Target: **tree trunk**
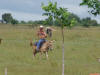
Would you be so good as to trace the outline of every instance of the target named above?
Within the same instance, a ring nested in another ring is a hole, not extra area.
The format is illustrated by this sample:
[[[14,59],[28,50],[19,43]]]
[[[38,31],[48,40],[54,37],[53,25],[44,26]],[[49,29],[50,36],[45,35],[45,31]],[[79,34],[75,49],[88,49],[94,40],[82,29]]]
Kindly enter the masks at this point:
[[[64,31],[62,27],[62,75],[64,75]]]

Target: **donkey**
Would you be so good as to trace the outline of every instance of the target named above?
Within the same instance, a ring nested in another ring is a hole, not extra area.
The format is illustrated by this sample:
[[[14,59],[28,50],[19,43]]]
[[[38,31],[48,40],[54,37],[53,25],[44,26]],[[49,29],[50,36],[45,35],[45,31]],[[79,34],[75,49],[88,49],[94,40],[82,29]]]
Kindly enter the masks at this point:
[[[52,50],[52,45],[53,41],[46,41],[45,44],[44,42],[39,51],[36,50],[37,46],[34,44],[33,43],[31,39],[30,42],[30,46],[32,46],[33,50],[33,58],[34,58],[36,54],[40,52],[42,56],[43,52],[45,54],[47,59],[48,59],[48,52],[51,48]]]

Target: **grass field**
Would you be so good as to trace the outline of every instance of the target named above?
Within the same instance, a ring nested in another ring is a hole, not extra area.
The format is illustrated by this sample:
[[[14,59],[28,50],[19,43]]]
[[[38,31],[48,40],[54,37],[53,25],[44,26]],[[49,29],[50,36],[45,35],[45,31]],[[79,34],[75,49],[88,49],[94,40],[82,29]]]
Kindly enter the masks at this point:
[[[3,40],[1,45],[0,46],[0,75],[4,75],[4,70],[6,66],[8,69],[8,75],[61,75],[62,73],[62,54],[61,43],[62,45],[61,38],[61,33],[60,28],[56,28],[57,31],[54,32],[53,35],[52,39],[57,41],[54,44],[54,50],[49,52],[49,60],[46,60],[44,55],[41,60],[39,55],[38,53],[36,57],[33,61],[32,58],[32,49],[29,44],[29,40],[32,38],[34,42],[36,39],[36,33],[37,28],[31,29],[33,28],[24,28],[8,26],[0,26],[0,38],[4,39]],[[88,75],[91,73],[100,73],[100,64],[97,59],[98,58],[100,57],[100,27],[89,28],[85,28],[77,27],[70,30],[65,29],[65,67],[65,75]]]

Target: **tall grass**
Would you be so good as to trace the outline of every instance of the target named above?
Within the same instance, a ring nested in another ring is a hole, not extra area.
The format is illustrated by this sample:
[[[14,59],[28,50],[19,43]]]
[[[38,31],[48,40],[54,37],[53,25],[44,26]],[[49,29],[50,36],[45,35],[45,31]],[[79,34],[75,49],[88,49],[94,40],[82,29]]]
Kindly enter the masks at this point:
[[[62,45],[61,38],[61,33],[60,28],[56,28],[55,26],[56,31],[53,32],[53,36],[52,39],[57,41],[54,44],[54,50],[49,52],[49,60],[46,60],[45,55],[44,55],[41,60],[40,55],[41,54],[37,54],[36,58],[33,61],[32,58],[32,49],[29,44],[29,41],[32,37],[33,41],[37,40],[36,34],[37,28],[18,28],[10,26],[11,27],[3,26],[1,27],[0,28],[0,38],[4,39],[3,40],[1,45],[0,46],[0,75],[4,75],[4,70],[6,66],[8,69],[8,75],[61,75],[62,63],[62,54],[61,43]],[[84,28],[78,27],[71,30],[65,29],[64,34],[65,32],[65,75],[88,75],[91,73],[100,73],[100,64],[97,59],[98,58],[100,57],[100,29],[99,27],[91,28]]]

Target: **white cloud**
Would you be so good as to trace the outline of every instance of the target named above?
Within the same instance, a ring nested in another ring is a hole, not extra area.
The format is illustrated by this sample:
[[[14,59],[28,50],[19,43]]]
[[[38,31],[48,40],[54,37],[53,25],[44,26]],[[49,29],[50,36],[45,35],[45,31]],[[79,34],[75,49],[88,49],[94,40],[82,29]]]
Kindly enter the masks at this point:
[[[11,13],[14,18],[19,20],[23,20],[27,21],[32,20],[41,20],[47,18],[44,16],[41,15],[43,14],[36,14],[32,13],[34,14],[31,13],[19,12],[9,10],[5,9],[1,9],[0,12],[0,20],[3,13]]]
[[[87,11],[91,10],[89,9],[85,6],[81,6],[69,4],[65,5],[67,4],[61,4],[63,5],[59,5],[65,8],[68,8],[68,11],[73,13],[81,17],[81,18],[90,17],[93,19],[97,20],[98,22],[99,23],[100,23],[100,19],[99,21],[100,17],[100,16],[96,16],[96,17],[91,14]]]
[[[1,15],[6,12],[8,12],[12,14],[14,18],[18,19],[19,20],[26,20],[24,21],[31,20],[39,20],[47,18],[43,16],[42,17],[43,10],[42,12],[41,6],[41,2],[45,2],[43,3],[47,4],[48,0],[0,0],[0,17],[1,19]],[[100,24],[99,18],[100,20],[100,16],[95,17],[92,15],[88,13],[88,9],[89,10],[87,7],[83,6],[79,6],[79,4],[80,4],[82,0],[50,0],[54,2],[55,1],[57,1],[59,6],[61,6],[67,8],[68,8],[69,11],[76,14],[82,18],[89,17],[94,18],[92,19],[96,19]]]
[[[64,4],[60,6],[67,8],[68,8],[68,11],[78,15],[79,16],[83,17],[83,15],[85,17],[89,15],[88,12],[89,9],[85,7],[83,7],[76,5],[68,4],[66,5]],[[84,12],[84,15],[83,14]]]

